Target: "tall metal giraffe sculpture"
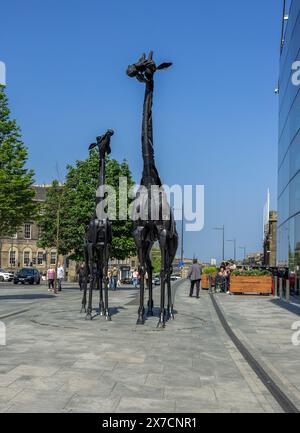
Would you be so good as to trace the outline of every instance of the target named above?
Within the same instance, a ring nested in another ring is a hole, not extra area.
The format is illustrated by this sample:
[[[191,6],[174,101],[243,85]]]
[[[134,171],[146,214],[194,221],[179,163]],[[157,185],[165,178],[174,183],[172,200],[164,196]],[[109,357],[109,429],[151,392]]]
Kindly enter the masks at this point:
[[[145,84],[145,91],[142,128],[142,142],[143,172],[141,182],[141,189],[147,190],[147,198],[140,201],[142,209],[140,213],[147,216],[144,218],[139,218],[134,221],[134,239],[137,247],[139,260],[139,272],[141,276],[140,291],[140,303],[137,324],[144,324],[145,320],[144,295],[145,288],[144,283],[145,273],[147,270],[149,285],[148,315],[153,315],[152,267],[150,255],[151,249],[154,243],[158,241],[160,246],[161,256],[161,286],[160,311],[158,327],[165,327],[166,319],[174,318],[171,289],[171,284],[172,264],[175,257],[178,245],[178,235],[176,229],[176,225],[173,214],[167,202],[160,178],[155,164],[153,144],[153,136],[152,113],[154,85],[154,75],[157,71],[170,67],[173,63],[163,63],[157,66],[153,59],[153,52],[150,52],[148,59],[144,53],[137,63],[128,66],[127,73],[128,77],[134,77],[140,82]],[[165,307],[165,288],[167,284],[167,311]],[[159,188],[159,196],[153,194],[154,188]],[[141,196],[141,190],[137,192],[137,197]]]
[[[115,131],[109,129],[105,134],[96,138],[96,143],[89,145],[89,150],[98,147],[99,155],[99,173],[97,191],[101,192],[96,194],[96,212],[86,228],[84,247],[84,251],[86,266],[86,274],[82,304],[82,312],[86,312],[87,281],[89,276],[90,280],[88,306],[86,318],[92,320],[92,298],[93,292],[96,282],[99,289],[100,300],[99,305],[100,315],[105,316],[106,320],[111,321],[108,305],[108,283],[107,278],[109,257],[110,257],[112,238],[112,229],[111,224],[106,214],[103,202],[105,198],[101,188],[105,186],[105,157],[111,153],[110,140]],[[103,285],[104,287],[104,300],[103,297]]]

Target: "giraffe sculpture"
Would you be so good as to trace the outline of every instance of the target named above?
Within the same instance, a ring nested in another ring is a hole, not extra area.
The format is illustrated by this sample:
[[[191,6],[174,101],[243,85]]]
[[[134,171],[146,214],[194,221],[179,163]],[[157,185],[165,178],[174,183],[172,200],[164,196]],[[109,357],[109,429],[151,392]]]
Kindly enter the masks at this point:
[[[99,289],[100,300],[99,305],[100,315],[105,316],[106,320],[111,321],[108,305],[108,283],[107,279],[108,265],[111,250],[112,236],[112,229],[111,224],[105,212],[104,203],[104,194],[100,192],[96,197],[96,212],[86,228],[84,246],[85,264],[86,274],[82,304],[82,308],[81,312],[86,312],[87,282],[89,276],[90,280],[88,306],[86,318],[92,320],[92,297],[96,282]],[[115,132],[109,129],[104,135],[97,137],[96,142],[90,145],[89,150],[98,147],[99,155],[99,173],[97,191],[101,190],[105,185],[105,157],[111,153],[110,142],[111,137]],[[104,287],[104,300],[103,297],[103,285]]]
[[[134,77],[140,82],[145,84],[145,91],[142,128],[142,144],[143,170],[140,189],[147,190],[146,199],[140,201],[140,207],[144,208],[139,210],[147,217],[134,219],[134,229],[133,233],[136,246],[138,251],[139,265],[139,272],[141,277],[140,290],[140,303],[137,324],[141,325],[145,323],[144,292],[145,289],[144,282],[145,273],[147,272],[149,285],[148,316],[153,315],[152,265],[150,254],[153,244],[157,241],[159,242],[161,257],[161,285],[160,308],[158,327],[165,327],[166,320],[174,317],[171,289],[171,284],[172,264],[175,257],[178,245],[178,235],[176,229],[176,225],[173,214],[167,201],[155,163],[154,155],[153,142],[152,107],[153,103],[154,81],[154,75],[157,71],[170,67],[173,63],[163,63],[157,66],[153,60],[153,52],[150,52],[148,59],[144,53],[137,63],[128,66],[127,73],[128,77]],[[165,308],[165,288],[167,284],[167,311]],[[153,187],[159,188],[159,196],[153,194]],[[137,198],[141,195],[141,191],[137,191]],[[155,218],[151,217],[155,213]]]

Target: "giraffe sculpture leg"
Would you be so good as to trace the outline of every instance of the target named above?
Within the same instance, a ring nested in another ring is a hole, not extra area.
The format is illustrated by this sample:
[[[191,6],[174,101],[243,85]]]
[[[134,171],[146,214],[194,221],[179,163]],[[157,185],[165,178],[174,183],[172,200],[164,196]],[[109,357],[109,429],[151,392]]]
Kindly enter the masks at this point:
[[[167,246],[167,256],[168,260],[167,267],[167,282],[168,304],[167,310],[168,314],[168,318],[175,319],[174,312],[174,308],[172,299],[171,280],[171,276],[173,272],[173,268],[172,265],[174,258],[175,258],[178,245],[178,238],[177,233],[172,236],[172,237],[168,239]]]
[[[153,273],[152,264],[150,256],[151,247],[152,247],[151,243],[149,243],[149,247],[147,253],[145,262],[146,264],[146,269],[148,276],[148,288],[149,294],[148,305],[147,316],[153,316],[153,309],[154,305],[153,300],[153,288],[152,279]]]
[[[102,261],[102,257],[101,253],[97,248],[97,261],[98,275],[99,295],[99,313],[101,317],[102,315],[103,317],[105,308],[104,309],[103,292],[103,274]]]
[[[93,248],[92,244],[89,244],[88,247],[89,266],[90,274],[90,285],[89,289],[88,306],[86,317],[86,320],[92,320],[92,297],[95,284],[95,275],[93,267]]]
[[[159,241],[161,253],[161,289],[160,308],[159,321],[157,327],[159,327],[164,328],[165,326],[166,319],[165,302],[165,293],[166,271],[166,230],[164,229],[160,232],[159,237]]]
[[[83,293],[82,304],[81,313],[85,313],[87,312],[86,308],[87,296],[87,279],[85,278],[83,285]]]
[[[83,293],[82,304],[81,313],[86,313],[87,293],[87,282],[89,273],[88,258],[88,253],[87,248],[85,245],[84,251],[85,263],[85,267],[83,289]]]

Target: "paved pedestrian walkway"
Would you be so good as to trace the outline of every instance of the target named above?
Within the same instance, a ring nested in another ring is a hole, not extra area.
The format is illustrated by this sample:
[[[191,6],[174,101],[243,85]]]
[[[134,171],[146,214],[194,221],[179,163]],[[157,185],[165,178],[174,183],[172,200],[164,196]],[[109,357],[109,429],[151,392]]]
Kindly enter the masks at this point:
[[[29,311],[3,320],[7,328],[7,345],[0,347],[0,412],[197,412],[281,412],[280,408],[243,359],[222,328],[207,293],[203,291],[199,300],[188,297],[189,283],[185,281],[174,285],[176,318],[163,329],[157,329],[158,313],[146,321],[145,326],[137,326],[138,291],[126,287],[116,292],[110,292],[110,304],[113,322],[106,322],[104,318],[96,316],[93,321],[86,321],[80,313],[81,295],[77,289],[65,290],[56,297],[36,298],[28,305]],[[247,301],[225,295],[219,299],[234,326],[240,328],[248,336],[258,332],[255,323],[248,318]],[[5,300],[8,290],[0,290],[0,316],[7,308],[11,311],[23,305],[21,298],[16,301],[18,305],[13,306],[13,300]],[[12,289],[11,295],[31,293],[42,295],[42,288]],[[286,315],[292,314],[262,300],[262,304],[270,306]],[[98,292],[94,293],[94,306],[98,303]],[[244,305],[244,311],[238,313],[240,304]],[[159,292],[156,288],[156,307]],[[242,326],[242,315],[247,323]],[[265,312],[261,310],[256,318]]]

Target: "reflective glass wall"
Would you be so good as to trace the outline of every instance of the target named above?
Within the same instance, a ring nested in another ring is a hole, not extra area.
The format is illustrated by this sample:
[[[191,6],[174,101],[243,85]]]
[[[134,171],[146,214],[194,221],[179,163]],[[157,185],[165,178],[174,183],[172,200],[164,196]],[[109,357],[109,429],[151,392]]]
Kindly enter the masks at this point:
[[[297,271],[299,278],[300,254],[300,85],[293,84],[293,73],[292,66],[295,61],[300,61],[300,0],[293,0],[290,7],[288,23],[286,29],[284,46],[282,51],[280,60],[279,99],[279,137],[278,160],[278,231],[277,260],[279,266],[289,266],[291,271]]]

